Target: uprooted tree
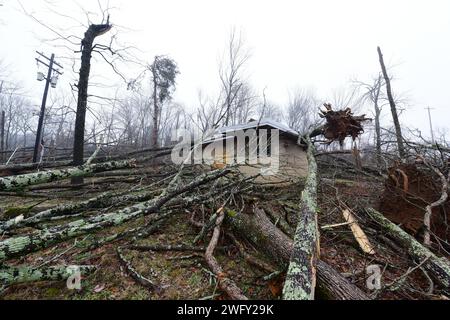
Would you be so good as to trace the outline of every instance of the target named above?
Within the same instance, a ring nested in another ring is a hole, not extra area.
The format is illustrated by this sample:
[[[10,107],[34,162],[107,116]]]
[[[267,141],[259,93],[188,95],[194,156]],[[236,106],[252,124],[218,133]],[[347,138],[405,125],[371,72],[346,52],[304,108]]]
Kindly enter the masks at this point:
[[[343,110],[333,111],[331,104],[324,104],[325,110],[321,109],[320,112],[320,117],[326,120],[326,124],[314,130],[311,134],[311,138],[322,135],[328,140],[326,144],[330,144],[335,141],[338,141],[342,149],[344,141],[347,137],[351,137],[354,141],[360,134],[364,133],[363,123],[372,120],[364,115],[359,116],[355,116],[350,108]]]

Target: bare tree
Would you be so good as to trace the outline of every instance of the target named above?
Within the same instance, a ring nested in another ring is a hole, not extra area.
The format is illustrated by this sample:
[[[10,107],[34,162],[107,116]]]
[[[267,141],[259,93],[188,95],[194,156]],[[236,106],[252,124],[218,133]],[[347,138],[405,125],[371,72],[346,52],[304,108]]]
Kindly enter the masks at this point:
[[[244,46],[244,42],[241,34],[237,34],[235,29],[233,29],[230,34],[225,56],[220,65],[219,73],[222,89],[222,96],[224,100],[222,106],[221,116],[219,117],[219,121],[224,120],[224,125],[230,125],[233,119],[233,114],[237,108],[236,101],[240,95],[242,89],[243,91],[246,83],[243,79],[243,72],[246,64],[250,57],[249,51]]]
[[[319,104],[318,100],[312,92],[304,89],[298,89],[290,94],[289,101],[286,110],[285,119],[289,127],[297,131],[303,135],[307,133],[314,128],[318,126],[318,124],[321,120],[318,115],[317,109]]]
[[[396,105],[392,91],[391,85],[391,81],[388,75],[383,56],[383,55],[381,50],[379,46],[377,49],[379,57],[379,60],[385,82],[387,95],[389,102],[393,119],[395,129],[398,148],[399,154],[402,159],[406,156],[403,140],[402,132],[397,111]]]
[[[380,73],[378,76],[373,79],[372,83],[356,82],[356,84],[364,90],[363,99],[369,101],[373,104],[374,110],[373,110],[375,126],[375,133],[376,155],[376,161],[378,166],[381,166],[382,162],[382,146],[381,119],[381,114],[383,105],[382,101],[383,95],[381,90],[384,85],[384,81],[383,77]]]

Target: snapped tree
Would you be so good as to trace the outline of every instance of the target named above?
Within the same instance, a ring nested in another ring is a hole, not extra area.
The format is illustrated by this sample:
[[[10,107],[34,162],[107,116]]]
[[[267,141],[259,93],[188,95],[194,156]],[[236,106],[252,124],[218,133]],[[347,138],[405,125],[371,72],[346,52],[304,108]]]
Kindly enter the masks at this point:
[[[151,147],[158,147],[159,143],[159,130],[162,107],[165,102],[171,99],[172,94],[176,84],[175,82],[177,74],[179,73],[177,65],[175,61],[167,57],[160,56],[156,56],[153,63],[148,67],[152,74],[153,92],[152,99],[153,97],[153,121],[151,143]]]
[[[91,24],[88,28],[81,43],[81,65],[79,75],[79,81],[77,85],[78,93],[77,108],[74,134],[73,157],[73,164],[78,166],[83,164],[84,156],[84,145],[85,125],[87,105],[88,95],[89,78],[91,67],[91,61],[92,53],[96,48],[100,48],[99,45],[94,45],[95,39],[111,30],[112,26],[109,22],[109,16],[106,23],[98,24]],[[72,177],[72,184],[83,184],[83,177]]]

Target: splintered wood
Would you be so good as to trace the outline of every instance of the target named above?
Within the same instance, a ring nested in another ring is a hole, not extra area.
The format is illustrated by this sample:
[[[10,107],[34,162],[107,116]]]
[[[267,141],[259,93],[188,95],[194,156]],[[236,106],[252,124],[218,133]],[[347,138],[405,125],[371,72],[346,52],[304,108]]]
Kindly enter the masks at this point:
[[[356,218],[354,216],[350,211],[350,210],[347,209],[343,211],[344,220],[345,219],[346,220],[356,240],[363,251],[364,253],[373,255],[374,253],[375,255],[375,250],[368,238],[357,222]]]

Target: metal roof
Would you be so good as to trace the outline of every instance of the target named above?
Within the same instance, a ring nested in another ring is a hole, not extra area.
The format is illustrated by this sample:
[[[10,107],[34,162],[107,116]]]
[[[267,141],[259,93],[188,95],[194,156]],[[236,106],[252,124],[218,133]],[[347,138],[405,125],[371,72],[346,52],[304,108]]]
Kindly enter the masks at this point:
[[[231,132],[239,130],[244,130],[253,128],[264,127],[271,127],[275,129],[277,129],[288,134],[298,137],[299,133],[294,130],[283,124],[268,118],[267,118],[259,120],[251,121],[247,123],[238,125],[230,126],[219,128],[217,130],[218,133],[224,133]]]

